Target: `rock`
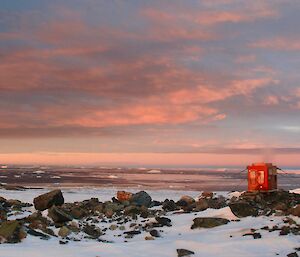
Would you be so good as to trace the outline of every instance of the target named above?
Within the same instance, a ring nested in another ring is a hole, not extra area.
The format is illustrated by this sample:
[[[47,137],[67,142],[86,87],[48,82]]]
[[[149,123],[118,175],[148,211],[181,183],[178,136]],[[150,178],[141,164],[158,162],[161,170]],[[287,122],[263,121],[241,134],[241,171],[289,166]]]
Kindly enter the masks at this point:
[[[152,208],[151,207],[161,206],[163,204],[159,201],[154,200],[150,203],[152,204],[148,207]]]
[[[160,225],[164,226],[168,226],[168,227],[172,226],[171,223],[171,219],[164,217],[155,217],[155,219]]]
[[[69,229],[65,226],[64,226],[60,228],[58,232],[58,235],[63,238],[68,237],[66,236],[70,235],[71,232],[70,229]]]
[[[50,239],[50,236],[41,232],[35,230],[30,228],[28,228],[27,233],[28,234],[33,236],[40,237],[40,239],[46,240]]]
[[[176,250],[177,252],[177,256],[180,257],[188,256],[196,254],[194,252],[186,249],[178,249]]]
[[[212,198],[214,194],[213,192],[205,191],[203,192],[202,193],[200,197],[201,198]]]
[[[163,202],[162,206],[163,210],[168,211],[173,211],[178,210],[178,206],[176,204],[173,200],[169,200],[167,199]]]
[[[147,236],[146,235],[145,240],[155,240],[155,238],[151,236]]]
[[[73,217],[68,214],[61,209],[61,208],[54,206],[52,206],[48,211],[48,216],[56,223],[62,223],[70,221],[74,220],[73,219]]]
[[[119,227],[119,230],[124,231],[126,229],[124,225],[123,225]]]
[[[114,211],[111,209],[106,209],[105,212],[105,216],[109,218],[113,218],[111,217],[114,215]]]
[[[69,243],[69,241],[67,241],[59,240],[59,244],[64,245]]]
[[[160,233],[156,230],[154,229],[149,232],[151,236],[156,237],[160,237]]]
[[[181,202],[185,202],[187,204],[185,205],[190,205],[194,203],[195,201],[195,199],[187,195],[185,195],[181,197],[179,201]]]
[[[292,215],[300,217],[300,204],[299,204],[294,208],[290,209],[290,214],[292,214]]]
[[[22,239],[26,237],[26,233],[23,229],[21,224],[19,221],[13,220],[15,221],[7,221],[3,222],[0,226],[0,243],[16,243],[21,242]]]
[[[16,185],[6,185],[0,184],[0,188],[2,188],[6,190],[19,191],[24,191],[28,188],[22,186]]]
[[[117,194],[117,200],[121,202],[126,201],[130,201],[131,198],[133,194],[130,192],[122,191],[118,191]]]
[[[7,218],[8,209],[4,207],[0,206],[0,222],[2,220],[6,220]]]
[[[97,227],[94,225],[88,225],[88,224],[84,226],[83,231],[84,232],[88,235],[95,239],[99,238],[102,234],[101,230]]]
[[[43,230],[45,228],[50,225],[51,222],[45,217],[44,218],[40,212],[36,212],[27,217],[25,219],[26,222],[29,223],[29,227],[33,229],[39,229]]]
[[[151,205],[152,199],[150,195],[144,191],[141,191],[137,193],[132,195],[131,200],[130,198],[130,202],[136,205],[140,206],[144,206],[149,207]]]
[[[272,209],[275,210],[286,211],[287,209],[287,205],[286,204],[282,202],[279,202],[275,204]]]
[[[207,209],[208,207],[208,203],[206,199],[198,199],[200,200],[196,202],[195,211],[203,211]]]
[[[118,225],[114,224],[113,224],[108,228],[111,230],[116,230],[118,227]]]
[[[81,219],[87,216],[88,216],[89,213],[88,210],[85,209],[79,206],[73,206],[73,208],[72,206],[70,210],[70,214],[73,218],[77,219]]]
[[[35,209],[41,211],[51,208],[54,205],[59,206],[63,204],[64,202],[64,198],[62,194],[61,190],[53,190],[53,191],[43,194],[33,199]]]
[[[253,236],[254,239],[258,239],[262,237],[260,233],[245,233],[247,234],[243,234],[243,236]]]
[[[211,198],[213,199],[208,198],[206,199],[208,204],[209,209],[210,208],[217,209],[223,208],[227,206],[226,199],[226,198],[222,196],[218,196],[217,198]]]
[[[258,214],[258,209],[249,204],[250,203],[239,201],[241,202],[230,203],[229,206],[234,215],[235,215],[240,218],[242,217],[253,216],[257,216]]]
[[[124,232],[124,234],[133,236],[134,235],[141,234],[141,231],[135,230],[131,231],[128,231]]]
[[[192,221],[194,222],[192,226],[191,225],[191,229],[200,228],[212,228],[217,226],[224,225],[230,222],[229,220],[221,218],[218,218],[206,217],[204,218],[196,218]]]
[[[288,254],[287,257],[299,257],[299,255],[295,252]]]

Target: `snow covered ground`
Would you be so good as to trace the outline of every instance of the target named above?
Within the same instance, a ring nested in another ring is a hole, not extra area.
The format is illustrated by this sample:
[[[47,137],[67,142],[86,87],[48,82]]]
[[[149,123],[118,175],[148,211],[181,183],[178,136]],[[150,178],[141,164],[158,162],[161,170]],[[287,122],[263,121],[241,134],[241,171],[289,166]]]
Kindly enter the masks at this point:
[[[231,211],[229,206],[219,210],[211,209],[198,213],[178,214],[169,214],[169,217],[172,221],[173,227],[163,227],[162,237],[154,240],[144,240],[147,234],[143,233],[125,241],[123,237],[115,237],[116,231],[110,231],[102,238],[111,241],[115,243],[105,243],[88,240],[77,242],[70,241],[67,245],[59,245],[59,238],[52,238],[49,240],[44,240],[28,235],[26,239],[21,243],[17,244],[0,244],[0,257],[118,257],[151,257],[149,256],[166,257],[177,256],[176,249],[183,248],[194,251],[196,256],[210,257],[260,257],[287,256],[288,253],[294,252],[293,248],[300,247],[300,238],[292,235],[280,236],[278,231],[270,232],[259,229],[265,226],[282,225],[284,217],[278,216],[267,217],[263,216],[259,217],[249,217],[238,220]],[[88,189],[67,189],[63,191],[66,202],[79,201],[93,197],[97,197],[102,201],[108,200],[115,195],[117,189],[113,188],[109,189]],[[194,217],[219,217],[226,218],[233,221],[225,225],[208,229],[200,229],[190,230]],[[27,202],[31,202],[34,197],[50,190],[5,191],[0,189],[0,195],[8,199],[18,199]],[[193,197],[197,197],[200,192],[166,191],[162,190],[158,191],[151,191],[147,190],[154,200],[163,200],[167,198],[177,200],[183,195],[188,194]],[[259,239],[255,239],[251,236],[242,236],[253,228],[257,230],[263,237]],[[300,222],[300,218],[292,217],[296,222]],[[222,192],[223,196],[228,193]]]

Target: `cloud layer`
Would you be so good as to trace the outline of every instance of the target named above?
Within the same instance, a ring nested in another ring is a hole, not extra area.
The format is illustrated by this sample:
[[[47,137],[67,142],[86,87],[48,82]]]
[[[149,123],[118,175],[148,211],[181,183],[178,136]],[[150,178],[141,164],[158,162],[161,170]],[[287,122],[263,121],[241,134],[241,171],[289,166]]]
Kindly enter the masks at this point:
[[[176,1],[170,6],[167,1],[113,1],[109,2],[95,1],[39,1],[29,0],[28,3],[17,6],[6,1],[1,8],[0,21],[0,140],[43,140],[42,144],[30,150],[37,151],[50,149],[51,138],[60,138],[56,151],[69,151],[68,140],[86,139],[86,143],[78,142],[74,149],[79,152],[104,151],[101,147],[90,147],[92,141],[106,142],[107,152],[182,152],[186,151],[218,153],[224,149],[241,149],[240,144],[258,145],[262,148],[293,149],[298,147],[294,139],[300,135],[281,128],[294,127],[299,121],[300,91],[299,76],[299,46],[297,37],[300,5],[292,1],[215,1],[211,3],[207,1]],[[21,148],[16,146],[9,151],[19,152]],[[236,154],[235,150],[227,153]]]

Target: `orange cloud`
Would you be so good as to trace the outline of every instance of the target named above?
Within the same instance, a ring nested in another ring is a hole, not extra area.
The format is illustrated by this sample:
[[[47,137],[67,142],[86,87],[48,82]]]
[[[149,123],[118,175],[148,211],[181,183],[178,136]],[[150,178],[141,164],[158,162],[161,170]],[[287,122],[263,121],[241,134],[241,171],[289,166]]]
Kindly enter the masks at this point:
[[[191,90],[185,89],[177,91],[178,92],[171,93],[170,97],[172,102],[177,103],[189,103],[193,102],[202,103],[207,103],[211,102],[224,100],[230,97],[238,95],[244,95],[246,96],[256,89],[270,84],[277,83],[277,81],[271,78],[261,78],[259,79],[237,80],[233,81],[227,85],[225,85],[217,90],[211,86],[203,85],[197,87],[196,90]]]

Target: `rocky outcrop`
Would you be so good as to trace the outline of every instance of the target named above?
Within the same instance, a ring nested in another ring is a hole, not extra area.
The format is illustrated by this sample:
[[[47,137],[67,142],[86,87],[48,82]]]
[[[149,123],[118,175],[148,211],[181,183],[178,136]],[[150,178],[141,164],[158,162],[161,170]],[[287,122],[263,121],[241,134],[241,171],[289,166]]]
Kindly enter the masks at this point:
[[[61,190],[53,190],[53,191],[43,194],[33,199],[35,209],[41,211],[43,211],[50,208],[54,205],[59,206],[63,204],[64,202],[64,198],[62,194]]]

